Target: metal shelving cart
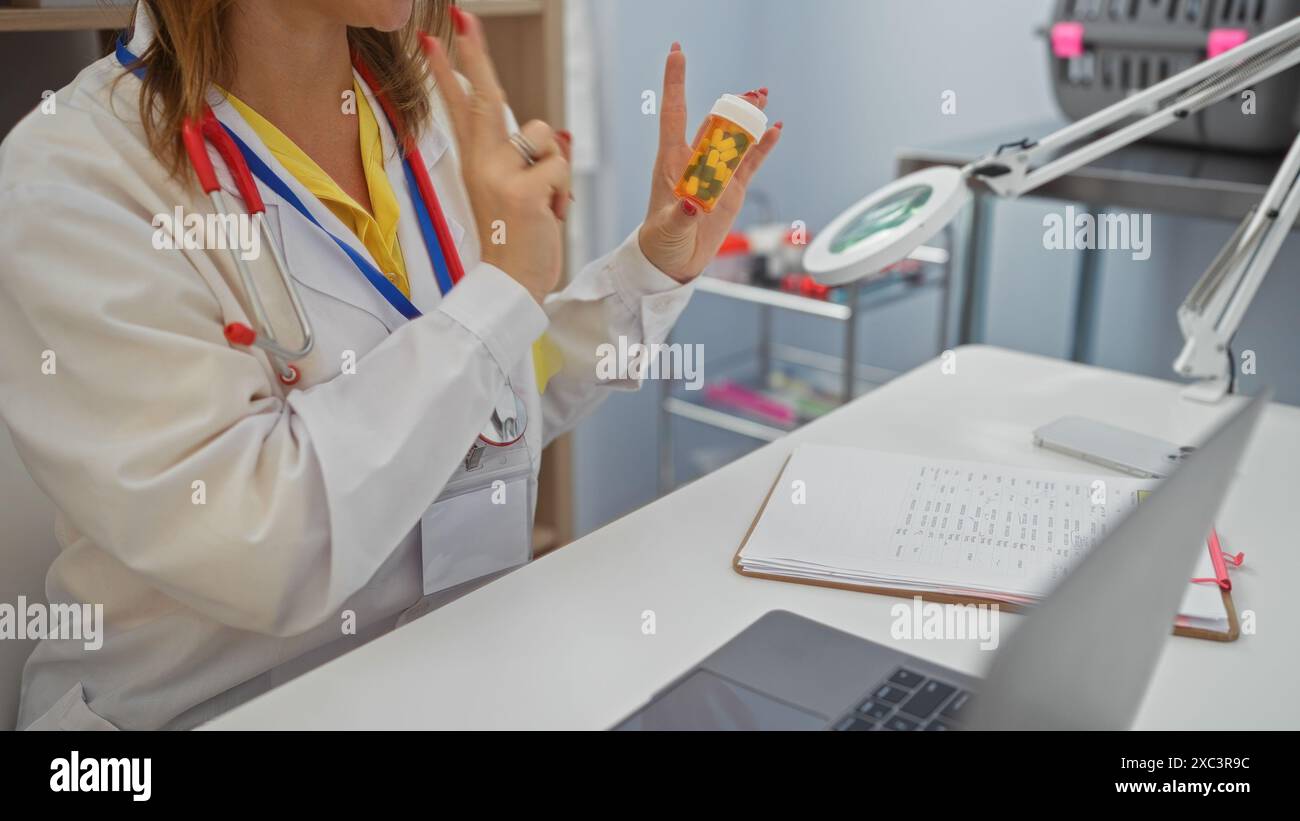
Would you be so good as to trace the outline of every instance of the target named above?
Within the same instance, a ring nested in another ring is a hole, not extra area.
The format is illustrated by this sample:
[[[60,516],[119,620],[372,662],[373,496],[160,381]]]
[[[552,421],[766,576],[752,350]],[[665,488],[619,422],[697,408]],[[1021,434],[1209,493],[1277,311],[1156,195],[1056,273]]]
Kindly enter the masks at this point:
[[[915,271],[896,271],[875,279],[838,288],[838,299],[822,299],[759,285],[738,283],[703,275],[698,281],[697,292],[759,306],[757,346],[710,365],[711,385],[721,380],[740,384],[759,392],[771,389],[774,379],[795,379],[803,383],[823,386],[823,393],[836,395],[829,405],[839,406],[893,379],[898,373],[858,361],[858,322],[868,313],[926,292],[941,291],[936,354],[947,348],[952,278],[951,259],[954,232],[951,227],[942,232],[943,244],[922,246],[909,257],[917,264]],[[677,487],[673,429],[674,419],[687,420],[762,443],[777,440],[810,421],[809,415],[798,413],[788,420],[779,421],[709,401],[707,390],[691,391],[664,380],[659,411],[659,486],[662,494]],[[772,342],[773,313],[779,309],[843,324],[842,356]],[[830,410],[826,402],[816,403],[818,410]]]

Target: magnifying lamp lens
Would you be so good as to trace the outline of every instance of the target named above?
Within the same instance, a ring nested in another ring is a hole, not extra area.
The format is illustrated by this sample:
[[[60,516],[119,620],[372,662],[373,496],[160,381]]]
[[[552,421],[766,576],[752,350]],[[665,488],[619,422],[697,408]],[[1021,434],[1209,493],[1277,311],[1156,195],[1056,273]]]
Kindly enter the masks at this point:
[[[802,259],[805,269],[818,283],[833,287],[847,284],[884,271],[906,257],[942,229],[971,198],[965,175],[959,168],[934,165],[901,178],[854,204],[834,220],[810,244]]]
[[[906,188],[864,210],[837,234],[831,244],[831,251],[840,253],[884,231],[896,229],[904,224],[926,205],[933,193],[933,187],[924,184]]]

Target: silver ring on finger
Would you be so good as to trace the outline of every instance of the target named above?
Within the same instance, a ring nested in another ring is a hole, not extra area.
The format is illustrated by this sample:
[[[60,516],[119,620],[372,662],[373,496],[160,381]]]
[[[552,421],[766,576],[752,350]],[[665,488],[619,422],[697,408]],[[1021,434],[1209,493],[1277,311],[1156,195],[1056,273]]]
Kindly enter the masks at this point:
[[[540,155],[535,145],[525,136],[520,132],[517,131],[510,136],[510,142],[523,158],[528,166],[534,166],[537,162]]]

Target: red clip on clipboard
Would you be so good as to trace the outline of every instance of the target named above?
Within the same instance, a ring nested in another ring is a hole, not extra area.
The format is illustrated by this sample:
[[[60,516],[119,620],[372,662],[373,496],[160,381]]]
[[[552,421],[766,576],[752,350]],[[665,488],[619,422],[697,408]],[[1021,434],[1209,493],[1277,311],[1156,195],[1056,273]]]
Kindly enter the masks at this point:
[[[1231,595],[1232,585],[1229,573],[1231,567],[1240,567],[1244,560],[1244,553],[1225,554],[1217,530],[1212,530],[1206,541],[1215,575],[1215,578],[1194,578],[1190,581],[1195,584],[1214,584],[1219,588],[1227,620],[1225,631],[1187,624],[1180,619],[1176,623],[1174,633],[1178,635],[1218,641],[1234,641],[1239,637],[1240,629],[1235,606]]]
[[[1229,571],[1229,564],[1233,567],[1240,567],[1244,561],[1244,553],[1230,554],[1225,555],[1216,530],[1212,530],[1207,542],[1216,578],[1193,578],[1192,583],[1216,583],[1223,591],[1231,591],[1232,587]]]

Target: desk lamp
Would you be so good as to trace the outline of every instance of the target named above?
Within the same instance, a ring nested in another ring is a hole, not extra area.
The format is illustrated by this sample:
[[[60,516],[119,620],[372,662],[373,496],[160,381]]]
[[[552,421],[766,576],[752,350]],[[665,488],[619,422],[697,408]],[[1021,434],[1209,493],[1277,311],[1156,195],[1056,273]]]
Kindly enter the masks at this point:
[[[898,262],[945,227],[972,197],[971,185],[977,181],[999,196],[1014,198],[1137,141],[1300,63],[1300,21],[1299,17],[1041,139],[1003,145],[990,154],[962,168],[933,167],[902,177],[850,207],[810,244],[803,262],[809,274],[824,285],[842,285],[877,273]],[[1300,138],[1296,139],[1260,205],[1250,212],[1178,310],[1178,320],[1186,342],[1173,367],[1180,375],[1197,380],[1186,387],[1186,398],[1215,403],[1232,387],[1234,368],[1228,345],[1300,211]]]

